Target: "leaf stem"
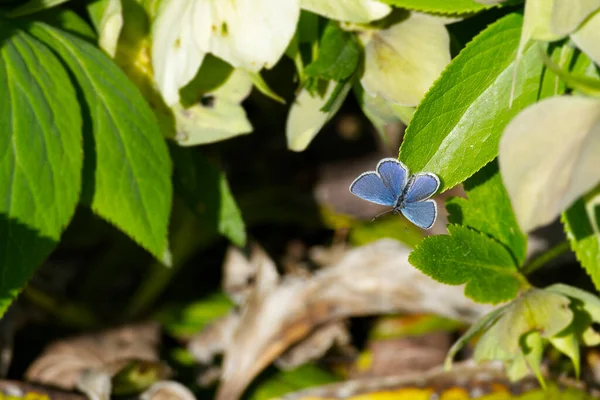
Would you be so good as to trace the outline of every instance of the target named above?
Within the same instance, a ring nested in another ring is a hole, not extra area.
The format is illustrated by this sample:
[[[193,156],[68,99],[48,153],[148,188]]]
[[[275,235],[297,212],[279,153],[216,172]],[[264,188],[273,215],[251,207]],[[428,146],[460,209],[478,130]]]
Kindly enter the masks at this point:
[[[529,275],[545,265],[553,259],[557,257],[570,250],[570,243],[566,240],[551,248],[521,268],[521,273],[525,275]]]

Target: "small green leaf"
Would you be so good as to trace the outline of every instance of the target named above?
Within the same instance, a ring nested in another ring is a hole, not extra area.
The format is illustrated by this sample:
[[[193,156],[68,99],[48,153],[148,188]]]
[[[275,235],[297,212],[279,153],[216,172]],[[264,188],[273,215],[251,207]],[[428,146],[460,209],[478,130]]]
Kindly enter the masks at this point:
[[[458,285],[466,283],[465,295],[478,302],[494,304],[514,298],[522,284],[524,278],[518,273],[511,255],[503,245],[488,237],[471,229],[458,225],[448,225],[449,235],[438,235],[425,238],[409,256],[409,262],[423,272],[439,282],[452,285]]]
[[[448,222],[463,225],[488,235],[504,245],[513,255],[518,268],[526,259],[527,237],[521,232],[511,206],[510,200],[502,181],[498,168],[497,162],[493,161],[470,178],[463,184],[469,199],[454,197],[447,200],[446,207],[450,213]]]
[[[92,210],[121,229],[157,258],[162,260],[167,244],[167,230],[171,205],[172,191],[170,178],[171,164],[166,144],[159,130],[153,113],[137,89],[118,67],[100,50],[80,39],[42,23],[28,25],[31,33],[55,50],[71,70],[76,81],[80,86],[90,114],[89,126],[84,131],[84,150],[87,158],[84,167],[84,201],[90,201]]]
[[[310,387],[323,385],[337,381],[335,376],[315,365],[311,364],[306,364],[292,370],[286,371],[276,371],[261,381],[259,380],[250,390],[246,400],[270,400],[278,398],[286,393],[295,392]]]
[[[596,288],[600,291],[600,190],[596,189],[591,193],[579,199],[569,208],[562,215],[562,220],[566,234],[572,249],[575,253],[576,257],[592,280]]]
[[[261,93],[270,98],[282,104],[285,104],[285,100],[271,89],[260,73],[261,72],[248,72],[253,84]]]
[[[550,223],[581,196],[596,186],[600,179],[600,170],[597,166],[597,155],[600,151],[600,100],[573,96],[559,96],[543,100],[527,108],[514,118],[506,128],[500,144],[499,162],[503,180],[521,229],[526,232]]]
[[[59,241],[62,232],[73,216],[80,195],[83,158],[81,142],[82,117],[75,90],[60,60],[40,41],[3,20],[0,25],[0,30],[4,39],[0,51],[0,117],[0,147],[2,151],[0,162],[0,188],[3,200],[0,204],[0,236],[3,244],[0,248],[0,316],[3,314],[37,267],[39,267]]]
[[[318,57],[304,69],[304,73],[308,76],[321,78],[327,80],[333,80],[340,81],[349,78],[357,68],[360,54],[360,52],[357,41],[353,33],[348,32],[341,30],[336,22],[329,21],[324,30],[319,46]]]
[[[183,305],[169,305],[160,310],[155,317],[162,325],[167,332],[177,338],[183,339],[188,338],[200,332],[211,323],[220,318],[228,314],[235,306],[228,297],[222,292],[217,292],[209,295],[194,302]]]
[[[454,0],[450,1],[446,0],[380,0],[384,3],[395,6],[412,10],[432,13],[449,14],[458,14],[471,13],[483,10],[489,8],[473,0]]]
[[[498,155],[498,142],[505,126],[522,108],[538,100],[542,78],[543,64],[537,47],[531,46],[525,49],[517,77],[517,92],[511,108],[509,108],[509,99],[515,56],[519,41],[522,16],[515,14],[509,14],[492,24],[470,42],[448,66],[421,102],[406,132],[400,152],[400,159],[413,171],[424,171],[436,173],[442,181],[442,190],[446,190],[465,180]]]
[[[225,175],[200,154],[192,149],[187,149],[174,145],[170,147],[174,165],[174,186],[176,193],[182,197],[186,204],[199,219],[203,231],[203,235],[209,238],[217,232],[225,236],[238,246],[244,246],[246,242],[246,236],[245,225],[238,207],[229,188]]]

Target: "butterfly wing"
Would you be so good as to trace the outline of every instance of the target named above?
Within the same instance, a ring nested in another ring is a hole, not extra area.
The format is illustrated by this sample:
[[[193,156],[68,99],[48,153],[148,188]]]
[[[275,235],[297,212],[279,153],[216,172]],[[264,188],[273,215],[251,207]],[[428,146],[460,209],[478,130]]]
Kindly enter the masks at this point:
[[[409,183],[410,187],[408,187],[404,196],[404,203],[407,204],[421,201],[429,198],[437,191],[440,185],[439,177],[431,173],[420,173],[414,175]]]
[[[428,229],[432,227],[437,216],[437,206],[435,200],[425,200],[427,201],[412,203],[408,203],[402,208],[400,210],[405,217],[411,222],[421,228]]]
[[[357,177],[350,186],[350,192],[355,195],[363,199],[380,205],[395,206],[398,196],[391,192],[376,172],[370,171],[371,172],[366,172]]]
[[[395,158],[383,158],[378,164],[376,169],[384,184],[397,199],[405,188],[408,178],[408,170],[406,166]]]

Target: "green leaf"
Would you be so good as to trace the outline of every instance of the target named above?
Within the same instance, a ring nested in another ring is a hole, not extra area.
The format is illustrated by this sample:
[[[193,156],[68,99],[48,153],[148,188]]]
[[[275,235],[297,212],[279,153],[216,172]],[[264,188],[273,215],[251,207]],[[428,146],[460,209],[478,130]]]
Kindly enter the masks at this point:
[[[167,246],[166,240],[172,193],[170,178],[171,164],[167,148],[159,130],[153,113],[136,88],[118,67],[100,50],[82,40],[42,23],[35,23],[28,27],[32,33],[55,51],[70,68],[77,83],[81,89],[91,117],[84,129],[84,150],[87,158],[84,167],[84,201],[91,203],[92,210],[121,229],[157,258],[162,259]]]
[[[69,0],[30,0],[30,1],[15,9],[10,11],[7,16],[12,18],[19,17],[31,14],[53,7],[57,6],[68,1]]]
[[[292,370],[286,371],[278,371],[273,373],[265,379],[256,383],[249,391],[249,395],[244,399],[249,400],[271,400],[288,393],[298,391],[305,388],[323,385],[334,382],[337,380],[334,376],[315,365],[311,364],[306,364]]]
[[[354,34],[341,30],[336,22],[329,21],[325,28],[323,35],[320,41],[318,57],[304,69],[304,73],[309,76],[322,78],[326,80],[333,80],[340,81],[349,78],[354,72],[358,66],[360,51],[357,41]]]
[[[217,292],[209,295],[197,301],[183,305],[169,305],[159,311],[155,318],[159,321],[167,332],[177,338],[183,339],[188,338],[200,332],[212,322],[228,314],[235,306],[228,297],[222,292]]]
[[[285,104],[285,99],[280,96],[272,90],[259,72],[248,72],[253,84],[261,93],[270,98],[282,104]]]
[[[465,295],[478,302],[495,304],[515,297],[524,279],[517,271],[512,256],[504,246],[492,239],[471,229],[458,225],[448,225],[449,235],[438,235],[425,238],[409,256],[409,262],[424,273],[443,284],[458,285],[466,283]]]
[[[446,207],[450,214],[447,220],[451,223],[463,225],[488,235],[502,244],[512,253],[517,267],[522,265],[526,258],[527,238],[521,231],[516,220],[510,201],[499,172],[497,162],[495,160],[479,171],[463,184],[469,199],[454,197],[447,200]]]
[[[471,13],[483,10],[489,8],[473,0],[454,0],[450,1],[446,0],[380,0],[384,3],[403,8],[419,11],[444,14],[458,14]]]
[[[538,49],[533,45],[525,49],[517,77],[517,91],[512,107],[508,108],[514,61],[519,41],[522,16],[515,14],[509,14],[491,25],[471,41],[448,66],[419,105],[407,130],[400,152],[400,159],[414,172],[426,171],[436,173],[442,181],[442,190],[446,190],[465,180],[498,155],[498,142],[505,126],[520,110],[538,99],[542,77],[543,65]]]
[[[174,186],[176,193],[182,197],[186,204],[199,219],[203,230],[203,235],[208,238],[217,232],[225,236],[238,246],[244,246],[246,242],[245,225],[238,207],[229,188],[225,174],[219,170],[200,154],[192,149],[181,148],[173,144],[170,148],[174,165]]]
[[[60,60],[42,42],[2,20],[0,31],[3,38],[0,53],[0,127],[0,146],[3,150],[0,162],[0,187],[4,201],[0,203],[0,234],[3,244],[0,248],[0,315],[3,314],[37,267],[42,263],[59,241],[62,232],[73,216],[79,197],[81,185],[81,170],[83,163],[81,140],[82,119],[76,93]]]
[[[596,288],[600,291],[600,190],[596,189],[591,193],[579,199],[568,209],[562,215],[562,220],[566,234],[572,249],[575,253],[576,257],[592,280]]]

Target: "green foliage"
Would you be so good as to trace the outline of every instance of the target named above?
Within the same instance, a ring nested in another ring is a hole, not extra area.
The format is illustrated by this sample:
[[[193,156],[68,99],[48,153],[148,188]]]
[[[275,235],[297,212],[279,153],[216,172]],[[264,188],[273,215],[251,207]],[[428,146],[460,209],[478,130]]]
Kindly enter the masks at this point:
[[[522,265],[526,258],[527,239],[520,229],[515,218],[509,198],[501,178],[496,160],[479,171],[465,182],[464,187],[469,199],[455,197],[448,200],[445,205],[450,214],[448,218],[449,222],[465,226],[487,235],[504,245],[512,254],[518,266]]]
[[[0,90],[3,94],[0,99],[0,141],[3,155],[0,162],[0,185],[4,200],[0,206],[0,236],[3,242],[0,251],[0,314],[4,313],[32,273],[43,261],[58,242],[61,234],[73,215],[79,197],[81,185],[81,170],[83,162],[81,143],[82,118],[75,90],[59,58],[39,40],[6,21],[1,21],[0,33],[2,42],[0,64]]]
[[[84,167],[83,200],[90,203],[95,212],[120,228],[156,257],[162,259],[165,253],[168,222],[172,193],[170,178],[170,160],[166,145],[158,128],[153,114],[137,89],[119,68],[115,66],[105,54],[85,41],[44,24],[38,23],[30,27],[31,32],[57,53],[68,66],[83,94],[89,114],[84,131],[84,151],[87,156]]]
[[[338,81],[347,79],[353,74],[358,65],[360,51],[355,37],[352,33],[344,31],[340,28],[336,22],[330,21],[326,26],[320,41],[318,57],[304,69],[304,73],[311,77],[316,77],[328,80],[334,80]]]
[[[446,190],[465,180],[498,155],[499,140],[505,126],[520,110],[539,99],[543,68],[543,63],[537,47],[531,46],[524,51],[517,76],[518,91],[510,108],[509,101],[515,58],[520,36],[522,17],[516,14],[509,14],[491,25],[470,42],[448,66],[423,99],[406,131],[405,138],[400,150],[400,159],[413,171],[424,171],[436,173],[441,179],[441,189]]]
[[[597,289],[600,290],[600,189],[596,189],[591,193],[579,199],[562,214],[562,220],[566,234],[572,249],[575,253],[577,258],[592,280]]]
[[[458,225],[448,225],[449,235],[438,235],[425,238],[409,256],[410,263],[426,274],[443,283],[454,285],[466,284],[465,295],[476,301],[494,304],[514,298],[523,283],[523,278],[518,272],[511,254],[503,245],[485,235],[468,228]]]
[[[450,1],[444,0],[381,0],[385,3],[398,7],[419,11],[444,14],[460,14],[476,12],[486,9],[486,6],[473,0],[454,0]]]
[[[224,293],[218,292],[209,295],[195,302],[181,305],[171,305],[164,308],[157,314],[156,319],[160,321],[167,332],[177,338],[188,338],[197,333],[202,331],[206,326],[219,318],[225,316],[233,309],[234,305]]]
[[[245,399],[246,400],[270,400],[291,392],[294,392],[306,388],[335,382],[337,379],[329,373],[315,365],[310,364],[306,364],[291,370],[274,372],[262,382],[258,382]]]
[[[225,175],[200,154],[192,149],[181,148],[177,146],[171,146],[171,152],[174,163],[174,171],[173,182],[176,193],[181,196],[188,207],[199,219],[203,232],[202,236],[209,240],[216,232],[225,236],[238,246],[244,246],[246,242],[245,225],[238,207],[229,188]]]

